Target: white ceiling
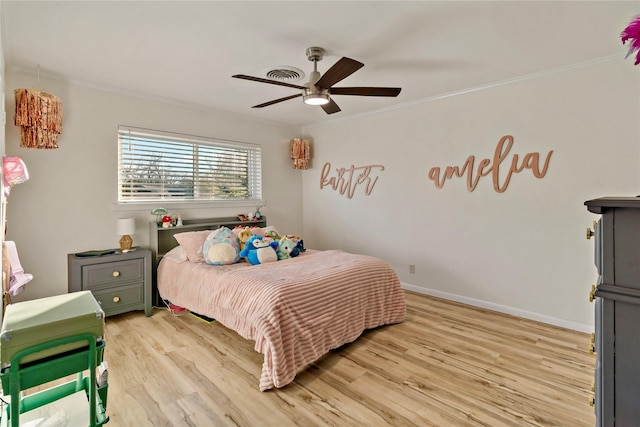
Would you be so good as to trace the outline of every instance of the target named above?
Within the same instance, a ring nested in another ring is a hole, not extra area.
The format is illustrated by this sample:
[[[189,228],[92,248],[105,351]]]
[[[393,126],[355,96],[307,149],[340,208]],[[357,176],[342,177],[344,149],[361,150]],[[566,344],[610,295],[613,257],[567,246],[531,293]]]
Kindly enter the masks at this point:
[[[1,3],[4,53],[6,68],[33,72],[35,88],[39,75],[253,116],[267,120],[302,126],[417,102],[436,97],[587,62],[624,56],[627,48],[621,44],[619,34],[635,14],[640,13],[640,1],[585,1],[413,1],[409,2],[321,1],[276,2],[272,1],[104,1],[5,1]],[[305,50],[312,45],[326,49],[325,59],[317,64],[321,74],[344,55],[364,63],[364,67],[335,86],[393,86],[403,88],[398,98],[333,96],[343,111],[329,116],[319,107],[305,106],[300,97],[257,110],[251,106],[297,93],[296,89],[231,78],[235,73],[264,77],[263,71],[281,65],[297,67],[308,75],[314,66],[306,59]]]

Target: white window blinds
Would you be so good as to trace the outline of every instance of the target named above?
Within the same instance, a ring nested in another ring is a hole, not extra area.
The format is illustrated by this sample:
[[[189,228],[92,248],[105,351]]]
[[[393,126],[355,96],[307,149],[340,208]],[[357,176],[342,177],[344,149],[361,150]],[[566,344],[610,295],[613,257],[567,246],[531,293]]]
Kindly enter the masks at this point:
[[[211,139],[138,128],[119,126],[118,131],[118,203],[165,201],[216,200],[261,200],[261,150],[259,145]]]

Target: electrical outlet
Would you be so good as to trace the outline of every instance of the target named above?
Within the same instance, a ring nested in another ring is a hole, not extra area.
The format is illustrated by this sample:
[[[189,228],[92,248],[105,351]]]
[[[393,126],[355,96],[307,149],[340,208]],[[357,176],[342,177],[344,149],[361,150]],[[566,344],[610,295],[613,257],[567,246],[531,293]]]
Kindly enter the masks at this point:
[[[414,264],[410,264],[409,267],[409,273],[411,274],[415,274],[415,266]]]

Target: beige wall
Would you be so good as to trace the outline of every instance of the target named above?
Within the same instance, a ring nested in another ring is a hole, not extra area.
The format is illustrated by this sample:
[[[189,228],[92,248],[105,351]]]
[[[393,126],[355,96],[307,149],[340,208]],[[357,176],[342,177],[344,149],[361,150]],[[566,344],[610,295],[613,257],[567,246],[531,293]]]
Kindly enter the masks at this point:
[[[117,247],[116,218],[136,216],[136,233],[133,237],[135,245],[144,246],[148,244],[148,224],[154,217],[149,212],[153,206],[144,206],[134,210],[119,210],[116,205],[117,163],[117,128],[119,124],[260,144],[263,149],[263,194],[269,205],[261,210],[282,233],[302,234],[301,172],[293,170],[289,157],[289,138],[300,136],[297,129],[277,124],[257,121],[225,112],[207,110],[100,90],[80,84],[63,82],[18,72],[7,72],[6,106],[7,110],[6,154],[19,156],[26,162],[31,180],[14,188],[9,198],[8,213],[8,238],[16,241],[23,266],[27,272],[34,274],[35,278],[17,300],[67,293],[67,253]],[[59,150],[31,150],[19,147],[19,129],[13,125],[15,104],[12,93],[16,87],[35,87],[61,97],[64,110],[64,129],[59,141]],[[255,205],[237,204],[227,207],[211,205],[199,209],[176,208],[163,204],[173,212],[178,212],[186,219],[220,216],[231,216],[255,209]]]
[[[589,64],[415,104],[369,116],[342,119],[301,130],[230,114],[104,91],[78,84],[48,79],[18,72],[7,73],[6,102],[7,111],[6,154],[22,156],[30,170],[31,181],[14,188],[9,199],[8,237],[17,241],[24,268],[37,277],[17,299],[27,299],[67,292],[66,253],[117,246],[115,218],[134,215],[137,219],[136,245],[146,246],[148,239],[149,206],[131,211],[116,210],[116,128],[122,124],[263,144],[264,193],[270,204],[263,211],[280,231],[303,235],[308,248],[336,248],[378,256],[393,264],[405,287],[584,331],[592,329],[593,309],[586,296],[594,280],[593,243],[584,239],[585,229],[596,217],[585,210],[583,201],[605,195],[637,195],[639,180],[640,139],[639,70],[628,61],[618,60]],[[427,176],[431,166],[461,165],[470,154],[477,160],[492,156],[500,137],[512,134],[515,142],[499,173],[504,174],[513,154],[553,152],[546,177],[537,180],[527,171],[514,175],[505,193],[494,192],[490,177],[482,178],[474,192],[467,192],[464,179],[453,179],[437,190]],[[18,148],[18,130],[13,124],[13,88],[34,86],[62,97],[66,118],[59,151],[41,151]],[[385,166],[369,195],[359,185],[351,198],[320,184],[322,166],[328,161],[333,168],[379,164]],[[312,138],[313,168],[308,171],[292,171],[288,157],[288,138],[302,134]],[[229,208],[177,209],[186,218],[234,215],[251,207],[235,206]],[[415,265],[415,274],[409,274],[409,264]]]
[[[323,249],[333,247],[379,256],[392,264],[407,288],[463,301],[585,331],[592,329],[593,307],[586,296],[596,276],[593,264],[593,242],[585,239],[585,230],[597,216],[587,213],[583,201],[605,195],[639,195],[639,126],[640,108],[638,95],[640,70],[621,58],[537,76],[376,114],[307,128],[303,133],[314,136],[314,169],[304,173],[304,233],[307,244]],[[502,182],[514,154],[540,152],[542,159],[553,149],[547,176],[537,180],[528,170],[513,176],[505,193],[494,192],[490,176],[481,179],[474,192],[468,192],[464,179],[451,179],[439,190],[427,176],[431,166],[462,165],[469,155],[476,155],[476,168],[481,158],[492,158],[497,143],[503,135],[513,135],[514,143],[509,156],[499,167]],[[380,164],[385,167],[369,196],[359,187],[351,200],[328,187],[320,189],[321,167],[330,161],[332,168]],[[415,264],[415,274],[409,274],[409,264]]]

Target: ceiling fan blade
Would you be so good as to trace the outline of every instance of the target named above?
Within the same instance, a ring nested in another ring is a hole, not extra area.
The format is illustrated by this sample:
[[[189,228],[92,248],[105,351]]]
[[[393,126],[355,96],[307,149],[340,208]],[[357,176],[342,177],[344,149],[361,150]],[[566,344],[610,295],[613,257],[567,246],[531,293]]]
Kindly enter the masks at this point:
[[[324,111],[328,114],[332,114],[341,111],[341,110],[337,104],[331,99],[330,98],[329,103],[322,105],[321,106]]]
[[[257,105],[256,105],[251,108],[262,108],[268,106],[288,100],[298,97],[302,96],[301,92],[300,94],[297,94],[274,100],[270,101]]]
[[[331,87],[330,90],[331,95],[345,95],[368,96],[373,96],[394,97],[398,96],[401,91],[401,88],[383,87]]]
[[[265,83],[283,86],[298,89],[304,90],[306,87],[283,82],[265,79],[246,75],[238,74],[231,77],[236,78]]]
[[[325,89],[329,88],[334,84],[342,80],[364,66],[364,64],[352,59],[345,57],[343,57],[325,72],[319,80],[315,84],[315,86]]]

